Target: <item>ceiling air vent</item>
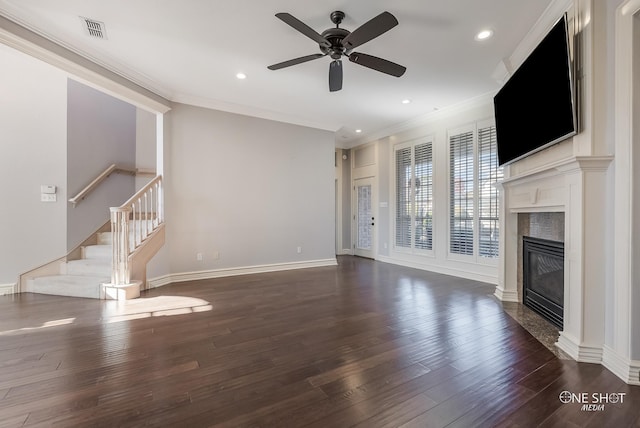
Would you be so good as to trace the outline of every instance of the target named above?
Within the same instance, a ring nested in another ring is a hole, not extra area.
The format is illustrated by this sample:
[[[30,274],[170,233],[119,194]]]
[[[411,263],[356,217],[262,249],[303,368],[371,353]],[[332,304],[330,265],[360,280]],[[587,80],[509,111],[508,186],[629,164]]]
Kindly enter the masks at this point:
[[[105,24],[102,22],[98,21],[88,18],[84,17],[80,17],[83,24],[84,33],[92,37],[102,39],[107,39]]]

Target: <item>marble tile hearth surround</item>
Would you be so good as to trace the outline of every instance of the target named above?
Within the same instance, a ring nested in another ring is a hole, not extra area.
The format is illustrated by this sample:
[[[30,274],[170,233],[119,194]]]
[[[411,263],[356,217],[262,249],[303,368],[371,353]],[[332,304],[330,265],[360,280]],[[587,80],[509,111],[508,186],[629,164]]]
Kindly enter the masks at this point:
[[[521,213],[517,215],[518,227],[518,270],[517,274],[518,294],[519,302],[522,303],[523,297],[523,243],[522,238],[526,236],[536,238],[544,239],[561,242],[564,242],[564,235],[565,225],[563,212],[535,212],[531,213]]]
[[[559,358],[567,360],[571,359],[568,355],[557,347],[556,343],[560,334],[558,328],[547,321],[527,307],[520,303],[510,302],[502,302],[503,309],[511,317],[555,355]]]

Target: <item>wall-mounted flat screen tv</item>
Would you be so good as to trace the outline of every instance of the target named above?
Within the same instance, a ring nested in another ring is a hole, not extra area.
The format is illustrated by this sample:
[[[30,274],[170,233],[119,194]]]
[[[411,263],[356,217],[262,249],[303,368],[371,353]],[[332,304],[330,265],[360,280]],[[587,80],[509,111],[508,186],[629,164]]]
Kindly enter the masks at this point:
[[[500,165],[508,164],[563,140],[577,133],[577,126],[572,67],[569,46],[569,36],[566,14],[555,24],[551,30],[514,73],[494,97],[494,104],[498,158]]]

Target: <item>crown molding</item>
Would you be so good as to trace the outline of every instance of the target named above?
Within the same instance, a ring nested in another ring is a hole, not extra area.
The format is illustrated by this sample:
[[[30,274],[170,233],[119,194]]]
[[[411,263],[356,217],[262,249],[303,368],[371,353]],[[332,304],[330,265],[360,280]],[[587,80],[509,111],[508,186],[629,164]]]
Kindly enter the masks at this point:
[[[439,120],[454,116],[463,112],[476,108],[485,106],[490,103],[493,103],[493,98],[496,91],[492,91],[464,101],[436,110],[406,121],[375,131],[363,138],[346,143],[340,148],[348,149],[379,140],[406,131],[424,126]]]
[[[137,82],[132,78],[105,66],[94,59],[88,57],[85,53],[74,50],[4,15],[0,15],[0,42],[17,50],[41,60],[66,72],[80,81],[139,107],[157,112],[164,113],[170,109],[170,101],[153,90],[148,89],[142,84]]]

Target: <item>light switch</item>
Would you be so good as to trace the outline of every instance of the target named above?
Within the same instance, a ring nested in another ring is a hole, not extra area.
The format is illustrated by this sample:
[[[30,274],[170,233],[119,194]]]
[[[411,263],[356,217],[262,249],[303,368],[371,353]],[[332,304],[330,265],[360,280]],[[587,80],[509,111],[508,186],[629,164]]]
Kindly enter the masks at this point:
[[[44,194],[55,194],[57,189],[55,185],[41,185],[41,193]]]
[[[41,196],[41,202],[56,202],[57,200],[57,196],[56,194],[52,194],[42,193]]]

